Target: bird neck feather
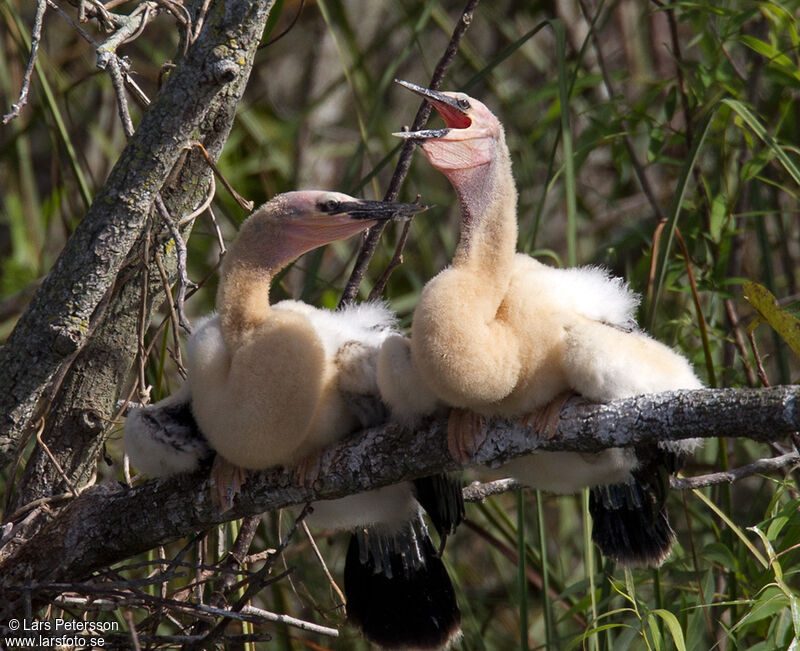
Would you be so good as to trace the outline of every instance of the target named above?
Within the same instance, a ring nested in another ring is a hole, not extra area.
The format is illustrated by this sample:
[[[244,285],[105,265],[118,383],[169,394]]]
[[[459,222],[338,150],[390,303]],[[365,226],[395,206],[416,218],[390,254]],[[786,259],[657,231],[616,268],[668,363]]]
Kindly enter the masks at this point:
[[[216,301],[221,320],[222,331],[228,345],[235,348],[243,337],[263,323],[270,315],[269,293],[271,281],[274,275],[310,248],[314,248],[312,244],[302,241],[297,241],[288,234],[279,222],[274,222],[256,213],[242,225],[238,236],[224,259]]]
[[[476,167],[452,171],[448,176],[459,196],[461,204],[461,237],[453,259],[453,267],[473,269],[487,282],[494,280],[504,288],[510,279],[517,239],[516,201],[517,194],[507,147],[502,137],[497,143],[497,154],[489,163]]]

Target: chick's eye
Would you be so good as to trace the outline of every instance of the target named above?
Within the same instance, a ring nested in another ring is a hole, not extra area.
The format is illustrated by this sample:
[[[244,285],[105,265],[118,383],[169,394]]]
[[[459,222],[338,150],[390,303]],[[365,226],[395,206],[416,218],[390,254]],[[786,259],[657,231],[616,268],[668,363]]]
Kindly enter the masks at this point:
[[[339,208],[341,202],[332,199],[330,200],[320,202],[319,207],[322,212],[327,213],[335,213]]]
[[[457,104],[460,109],[465,110],[469,109],[470,108],[470,104],[469,103],[466,99],[461,98],[457,100]]]

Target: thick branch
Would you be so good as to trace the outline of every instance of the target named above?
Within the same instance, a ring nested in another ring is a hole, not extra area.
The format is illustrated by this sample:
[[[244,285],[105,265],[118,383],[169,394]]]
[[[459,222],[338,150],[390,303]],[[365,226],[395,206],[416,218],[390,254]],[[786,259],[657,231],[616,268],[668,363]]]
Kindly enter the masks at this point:
[[[0,467],[12,459],[18,445],[37,417],[36,408],[63,364],[72,359],[85,343],[104,300],[109,294],[121,267],[141,233],[145,218],[157,193],[183,153],[184,148],[208,128],[207,119],[218,95],[247,76],[272,0],[230,0],[212,5],[202,31],[179,66],[172,72],[114,167],[108,179],[5,345],[0,351]]]
[[[73,500],[29,541],[10,543],[0,564],[0,604],[15,596],[3,588],[23,583],[28,570],[33,583],[82,579],[95,570],[151,548],[227,520],[319,499],[330,499],[459,467],[447,451],[445,418],[431,420],[413,432],[391,424],[371,429],[321,454],[319,479],[311,486],[296,486],[289,473],[279,469],[252,474],[232,510],[221,515],[212,503],[206,472],[148,481],[131,489],[115,484],[95,486]],[[747,437],[763,441],[774,440],[800,429],[800,391],[792,385],[754,390],[734,389],[673,392],[638,397],[600,405],[572,399],[564,408],[557,434],[548,440],[536,436],[518,424],[502,420],[493,420],[486,441],[474,456],[472,464],[499,465],[516,456],[537,451],[560,450],[591,452],[611,447],[696,437]]]

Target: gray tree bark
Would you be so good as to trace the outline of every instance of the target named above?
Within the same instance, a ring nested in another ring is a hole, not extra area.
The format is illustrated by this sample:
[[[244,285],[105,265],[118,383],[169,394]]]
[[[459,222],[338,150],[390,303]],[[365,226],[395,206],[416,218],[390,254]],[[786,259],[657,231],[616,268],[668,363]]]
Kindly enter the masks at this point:
[[[191,142],[201,142],[214,160],[219,156],[233,122],[273,0],[243,1],[212,4],[201,32],[145,114],[102,189],[0,353],[0,467],[10,461],[35,428],[40,428],[43,445],[36,445],[15,488],[12,511],[32,501],[85,485],[92,477],[137,350],[144,264],[149,265],[146,325],[165,296],[153,257],[142,264],[143,232],[157,193],[161,193],[170,214],[177,220],[200,204],[207,195],[211,170],[199,154],[186,151]],[[176,271],[175,247],[162,244],[158,252],[172,281]],[[153,212],[153,233],[164,229],[157,212]]]
[[[24,524],[0,552],[0,603],[15,603],[26,580],[31,590],[46,590],[45,584],[83,580],[95,570],[154,547],[232,519],[320,499],[331,499],[438,472],[460,468],[447,451],[445,418],[428,421],[414,431],[390,424],[371,429],[322,452],[318,476],[311,486],[298,486],[290,474],[280,468],[251,474],[233,508],[222,515],[211,501],[207,471],[144,482],[130,489],[117,483],[95,486],[73,499],[40,530],[28,537]],[[800,391],[791,385],[758,390],[736,389],[685,391],[649,395],[598,405],[573,398],[562,410],[558,431],[551,439],[541,438],[520,424],[502,420],[491,421],[485,441],[473,456],[470,466],[499,466],[514,457],[535,452],[559,450],[595,452],[605,448],[695,437],[745,437],[772,442],[800,429]]]
[[[61,463],[70,483],[80,485],[92,471],[105,421],[112,416],[119,387],[129,370],[135,348],[135,316],[139,301],[140,279],[120,276],[126,262],[135,251],[156,195],[163,190],[170,212],[177,218],[199,204],[207,186],[207,167],[193,154],[184,159],[186,147],[193,141],[202,141],[213,157],[217,157],[226,139],[252,67],[253,58],[274,0],[230,0],[211,4],[201,32],[160,90],[91,206],[0,353],[0,468],[12,461],[41,418],[46,417],[45,441]],[[23,485],[17,502],[63,490],[65,480],[39,452]],[[176,179],[170,188],[164,187],[165,178]],[[30,477],[46,474],[36,481]]]

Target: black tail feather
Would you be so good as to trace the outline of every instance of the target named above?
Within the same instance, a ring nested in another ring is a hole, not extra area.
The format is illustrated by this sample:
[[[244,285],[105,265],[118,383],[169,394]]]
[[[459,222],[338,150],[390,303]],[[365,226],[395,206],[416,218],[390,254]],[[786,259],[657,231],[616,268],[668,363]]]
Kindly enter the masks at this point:
[[[591,490],[589,507],[593,520],[592,537],[604,555],[624,565],[658,567],[668,554],[675,535],[669,523],[665,504],[669,488],[669,476],[680,467],[682,460],[674,453],[655,446],[641,446],[636,449],[639,464],[628,483],[596,487]]]
[[[432,543],[423,523],[419,520],[404,527],[402,532],[387,536],[370,529],[359,529],[351,538],[345,563],[344,586],[347,603],[348,619],[359,628],[371,642],[388,649],[437,649],[445,647],[460,632],[460,614],[453,587],[446,570]]]
[[[462,491],[462,483],[459,474],[440,473],[414,480],[415,493],[418,501],[429,516],[443,543],[448,535],[452,535],[465,516],[465,509]]]

